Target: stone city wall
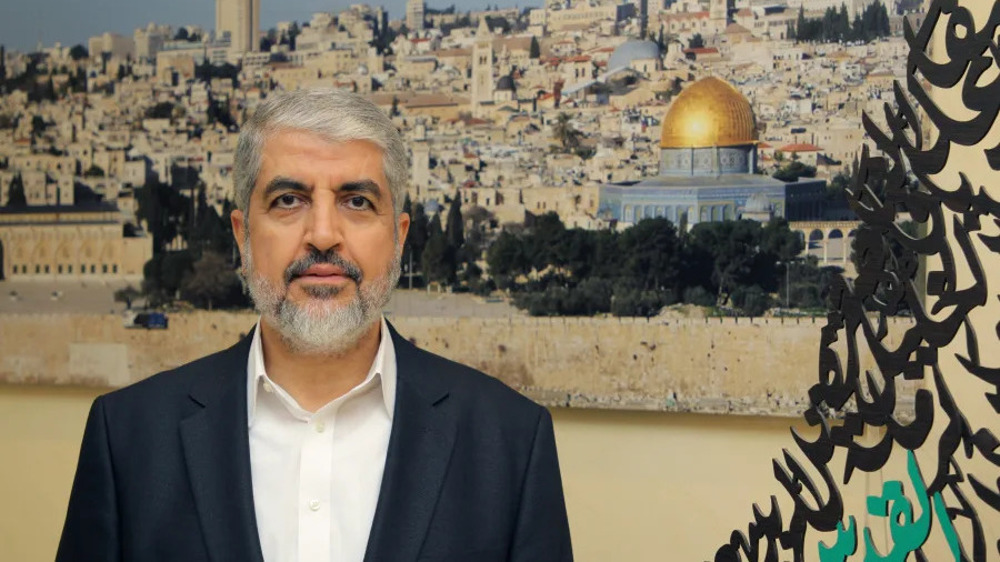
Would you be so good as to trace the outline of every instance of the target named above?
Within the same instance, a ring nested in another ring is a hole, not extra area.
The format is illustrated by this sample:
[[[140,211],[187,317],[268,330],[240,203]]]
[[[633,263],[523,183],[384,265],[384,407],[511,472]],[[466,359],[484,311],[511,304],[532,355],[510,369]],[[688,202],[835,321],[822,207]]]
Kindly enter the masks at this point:
[[[495,319],[469,318],[395,317],[390,319],[402,334],[422,347],[488,373],[547,405],[796,416],[805,408],[808,388],[816,381],[820,331],[826,319],[730,318],[687,319],[549,318],[512,317]],[[119,316],[74,314],[0,314],[0,382],[118,387],[231,345],[252,327],[257,317],[249,313],[195,312],[169,315],[169,330],[127,329]],[[892,348],[912,321],[902,318],[891,322],[885,342]]]

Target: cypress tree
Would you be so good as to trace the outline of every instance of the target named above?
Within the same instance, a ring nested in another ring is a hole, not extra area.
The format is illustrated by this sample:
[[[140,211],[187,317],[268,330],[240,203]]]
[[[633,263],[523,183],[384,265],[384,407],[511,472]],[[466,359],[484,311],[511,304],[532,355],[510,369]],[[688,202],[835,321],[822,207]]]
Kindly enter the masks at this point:
[[[462,247],[464,243],[464,228],[463,219],[461,211],[461,195],[457,190],[450,206],[447,220],[446,235],[449,244],[456,250]]]
[[[26,194],[24,188],[23,180],[21,174],[19,173],[12,178],[8,188],[8,195],[6,205],[9,208],[23,208],[27,206]]]

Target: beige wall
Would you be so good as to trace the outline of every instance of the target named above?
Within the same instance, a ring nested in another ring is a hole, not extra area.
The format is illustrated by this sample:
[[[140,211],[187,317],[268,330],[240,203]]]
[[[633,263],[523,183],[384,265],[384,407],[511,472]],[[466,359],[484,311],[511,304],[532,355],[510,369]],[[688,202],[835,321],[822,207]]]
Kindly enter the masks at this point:
[[[53,560],[62,525],[84,425],[91,400],[99,394],[98,390],[46,387],[0,386],[0,454],[3,458],[0,467],[0,560],[32,562]]]
[[[770,459],[789,443],[788,420],[731,416],[557,409],[553,412],[575,551],[579,561],[707,560],[732,529],[746,526],[752,501],[766,504],[768,495],[779,491],[771,473]],[[0,560],[26,562],[51,560],[55,554],[89,403],[102,391],[91,389],[0,385],[0,449],[4,457],[0,472]]]
[[[478,318],[392,317],[399,332],[421,347],[488,373],[546,405],[689,412],[798,416],[807,406],[807,394],[817,377],[819,331],[824,319],[728,319],[538,318],[522,317]],[[250,313],[204,312],[170,313],[168,331],[128,330],[119,316],[78,314],[0,314],[0,382],[35,384],[66,384],[116,388],[231,345],[252,327],[257,317]],[[898,336],[913,325],[910,319],[888,321],[887,344],[898,345]],[[861,355],[862,367],[874,366],[870,355]],[[900,385],[912,389],[914,382]]]

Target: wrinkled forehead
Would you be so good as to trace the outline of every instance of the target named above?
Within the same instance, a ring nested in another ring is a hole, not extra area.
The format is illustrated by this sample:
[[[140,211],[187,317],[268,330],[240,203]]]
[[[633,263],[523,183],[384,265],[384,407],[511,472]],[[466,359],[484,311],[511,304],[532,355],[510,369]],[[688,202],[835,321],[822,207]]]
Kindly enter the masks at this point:
[[[380,196],[392,202],[392,194],[387,173],[384,150],[375,142],[365,139],[336,139],[308,130],[289,128],[280,128],[263,137],[257,171],[250,198],[258,197],[275,176],[284,176],[290,179],[308,179],[299,176],[300,166],[304,167],[330,159],[329,172],[334,173],[343,170],[337,166],[352,167],[360,176],[347,178],[351,180],[370,180],[379,186]],[[323,171],[321,167],[302,170],[302,175]],[[280,166],[273,166],[277,162],[283,162]]]

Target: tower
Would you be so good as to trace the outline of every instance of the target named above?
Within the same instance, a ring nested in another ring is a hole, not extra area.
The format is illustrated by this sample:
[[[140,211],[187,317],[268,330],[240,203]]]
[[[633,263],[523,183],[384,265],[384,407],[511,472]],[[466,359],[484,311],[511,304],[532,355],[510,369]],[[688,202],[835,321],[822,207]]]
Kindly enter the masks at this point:
[[[492,35],[486,22],[486,18],[482,17],[479,22],[479,26],[476,33],[476,40],[472,54],[472,70],[471,82],[472,105],[476,106],[484,102],[493,101],[493,58]]]
[[[425,5],[423,0],[407,0],[406,7],[406,25],[408,29],[418,31],[424,29],[424,19]]]
[[[248,52],[254,52],[259,49],[258,34],[260,23],[260,0],[216,0],[216,35],[219,39],[228,32],[231,43],[231,49],[239,53]]]
[[[710,0],[710,20],[720,33],[728,25],[729,7],[730,3],[729,0]]]
[[[640,30],[639,39],[648,39],[648,0],[640,0],[639,5],[639,10]]]

